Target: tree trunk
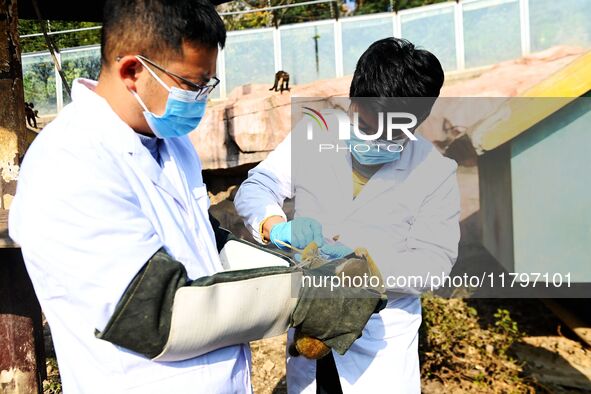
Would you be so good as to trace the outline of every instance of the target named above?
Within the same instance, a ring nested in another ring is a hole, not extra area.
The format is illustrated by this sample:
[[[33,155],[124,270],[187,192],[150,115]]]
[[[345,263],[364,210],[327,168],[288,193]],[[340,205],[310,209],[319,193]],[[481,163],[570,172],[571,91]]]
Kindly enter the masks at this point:
[[[40,393],[42,375],[44,370],[42,350],[41,312],[19,249],[8,238],[6,219],[9,206],[16,191],[16,184],[21,158],[24,153],[24,148],[26,128],[25,123],[23,83],[17,27],[18,17],[17,0],[0,0],[0,392],[8,394],[19,393]]]
[[[0,209],[9,209],[10,203],[15,193],[21,155],[24,153],[24,145],[26,129],[24,107],[24,97],[17,24],[17,0],[0,0],[0,7]]]

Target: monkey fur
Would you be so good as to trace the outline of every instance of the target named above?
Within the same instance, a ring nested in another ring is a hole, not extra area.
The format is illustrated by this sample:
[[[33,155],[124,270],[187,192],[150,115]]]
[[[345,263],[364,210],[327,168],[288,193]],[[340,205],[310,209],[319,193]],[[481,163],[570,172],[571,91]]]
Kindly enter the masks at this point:
[[[275,79],[273,87],[269,89],[270,91],[274,90],[275,92],[279,90],[280,90],[281,95],[284,90],[290,91],[289,84],[290,75],[285,71],[279,70],[281,71],[277,71],[275,75]]]

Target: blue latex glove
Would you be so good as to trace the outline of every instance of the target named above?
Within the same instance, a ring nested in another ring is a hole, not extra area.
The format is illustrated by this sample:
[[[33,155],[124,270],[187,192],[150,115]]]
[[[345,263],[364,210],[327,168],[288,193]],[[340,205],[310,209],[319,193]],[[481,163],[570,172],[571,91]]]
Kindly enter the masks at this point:
[[[278,240],[291,245],[296,248],[301,249],[305,248],[310,242],[315,241],[319,247],[323,246],[325,243],[322,231],[322,227],[319,222],[311,218],[300,217],[287,222],[279,223],[273,226],[270,232],[270,240],[273,244],[282,249],[287,249],[286,247],[277,241]]]
[[[321,256],[329,260],[337,259],[342,258],[354,252],[352,249],[339,242],[334,243],[326,243],[319,249]]]
[[[333,260],[342,258],[354,252],[354,251],[340,242],[330,244],[326,243],[319,249],[320,256],[326,260]],[[301,254],[297,253],[294,257],[297,262],[301,262]]]

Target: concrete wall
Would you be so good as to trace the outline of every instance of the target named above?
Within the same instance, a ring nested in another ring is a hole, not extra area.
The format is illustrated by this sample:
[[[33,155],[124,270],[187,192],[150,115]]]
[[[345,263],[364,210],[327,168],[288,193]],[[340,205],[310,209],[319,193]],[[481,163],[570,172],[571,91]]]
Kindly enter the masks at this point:
[[[591,282],[591,157],[589,150],[591,146],[591,96],[577,100],[513,140],[511,144],[511,158],[514,244],[515,248],[515,267],[518,272],[559,272],[563,274],[571,272],[573,281]]]
[[[479,157],[480,201],[482,220],[482,244],[509,272],[571,274],[571,282],[591,282],[591,153],[591,133],[588,128],[591,123],[591,97],[585,97],[573,102],[515,138]],[[554,100],[551,98],[541,98],[537,100]]]

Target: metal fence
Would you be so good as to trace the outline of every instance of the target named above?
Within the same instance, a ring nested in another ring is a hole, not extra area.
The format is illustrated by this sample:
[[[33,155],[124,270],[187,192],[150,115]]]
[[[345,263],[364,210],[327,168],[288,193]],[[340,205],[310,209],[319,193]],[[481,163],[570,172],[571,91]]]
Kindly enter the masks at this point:
[[[391,13],[385,13],[281,26],[277,29],[271,28],[255,29],[229,32],[225,49],[218,56],[217,72],[221,82],[211,98],[223,98],[235,88],[248,83],[272,84],[275,70],[289,71],[292,85],[352,74],[358,58],[373,41],[390,36],[402,37],[433,52],[440,60],[446,72],[461,70],[489,65],[559,45],[591,46],[591,0],[462,0],[457,3],[453,1]],[[41,114],[55,113],[61,109],[67,100],[48,53],[32,53],[22,55],[26,101],[33,101]],[[59,58],[69,83],[77,77],[97,78],[100,65],[100,51],[98,46],[63,49]]]

